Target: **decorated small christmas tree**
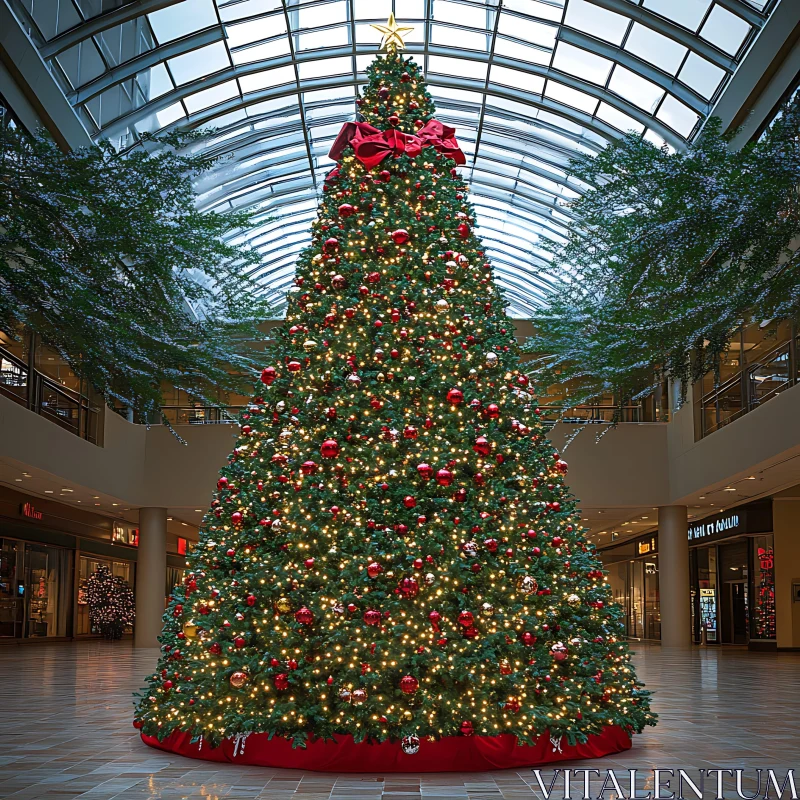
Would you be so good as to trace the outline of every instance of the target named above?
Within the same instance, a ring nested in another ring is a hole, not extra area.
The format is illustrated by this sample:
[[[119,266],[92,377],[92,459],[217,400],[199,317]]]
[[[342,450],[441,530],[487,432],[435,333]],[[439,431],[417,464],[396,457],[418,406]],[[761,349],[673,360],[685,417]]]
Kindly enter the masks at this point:
[[[89,578],[86,585],[85,595],[88,606],[91,627],[107,639],[114,640],[122,638],[125,629],[133,624],[135,617],[135,606],[133,592],[123,579],[112,575],[107,566],[99,565]]]
[[[242,417],[240,438],[222,473],[184,582],[175,591],[165,617],[161,660],[138,704],[135,722],[147,744],[201,758],[334,770],[461,770],[529,764],[615,752],[630,747],[630,736],[655,720],[633,668],[599,560],[582,533],[574,501],[563,486],[567,466],[547,439],[527,376],[521,371],[513,327],[474,229],[475,216],[456,166],[465,163],[453,130],[438,122],[419,66],[400,55],[400,33],[392,17],[383,29],[387,51],[372,64],[358,105],[362,121],[346,124],[331,152],[338,165],[327,178],[310,246],[300,257],[286,317],[254,398]]]

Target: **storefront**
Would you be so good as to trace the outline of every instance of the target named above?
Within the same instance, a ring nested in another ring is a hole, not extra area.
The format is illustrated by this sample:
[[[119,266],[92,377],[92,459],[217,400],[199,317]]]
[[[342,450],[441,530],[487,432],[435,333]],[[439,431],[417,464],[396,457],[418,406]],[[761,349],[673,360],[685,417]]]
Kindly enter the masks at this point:
[[[45,499],[27,496],[0,486],[0,643],[18,640],[67,639],[92,635],[85,595],[86,582],[99,565],[103,565],[131,586],[135,586],[139,528],[132,523],[103,516]],[[165,597],[181,579],[188,539],[168,533],[167,569]]]
[[[737,507],[725,512],[689,523],[689,532],[693,635],[696,642],[701,642],[704,629],[707,644],[729,644],[746,645],[751,649],[774,649],[776,645],[775,584],[775,559],[772,529],[772,502],[768,500]]]
[[[658,559],[657,534],[651,534],[603,550],[601,556],[608,573],[608,578],[615,602],[623,608],[626,637],[633,639],[661,640],[661,621],[658,576]]]
[[[746,645],[753,650],[776,649],[775,557],[772,527],[772,500],[766,500],[745,505],[689,523],[690,586],[693,640],[697,643]],[[614,600],[623,608],[626,637],[633,639],[661,639],[660,618],[658,552],[658,531],[603,549],[599,554],[606,569]]]

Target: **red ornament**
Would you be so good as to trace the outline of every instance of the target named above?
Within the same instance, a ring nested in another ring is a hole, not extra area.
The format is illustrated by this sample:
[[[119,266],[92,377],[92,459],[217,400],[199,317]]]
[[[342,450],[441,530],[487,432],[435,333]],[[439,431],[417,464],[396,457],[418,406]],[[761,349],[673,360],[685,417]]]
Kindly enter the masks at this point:
[[[476,439],[476,440],[473,446],[473,450],[478,453],[485,456],[491,452],[491,443],[485,437],[481,436]]]
[[[458,502],[465,502],[467,498],[467,493],[466,489],[462,487],[457,490],[454,495],[454,499]]]
[[[245,643],[245,641],[244,637],[239,636],[234,639],[234,643],[235,647],[240,648],[244,647]]]
[[[557,470],[563,474],[566,474],[568,470],[568,463],[562,460],[558,460],[556,463]]]
[[[237,525],[241,524],[242,520],[242,513],[237,511],[231,515],[231,521],[233,525]]]
[[[412,496],[406,496],[403,501],[406,508],[414,508],[416,505],[416,499]]]
[[[410,239],[410,235],[407,230],[403,229],[399,229],[391,232],[391,237],[396,245],[402,245],[407,243]]]
[[[494,419],[498,418],[500,414],[500,409],[496,404],[492,403],[486,407],[486,413],[489,418]]]
[[[364,612],[363,618],[364,622],[368,625],[375,626],[379,625],[381,620],[381,614],[379,611],[370,609]]]
[[[313,623],[314,619],[313,614],[311,610],[304,606],[295,613],[295,618],[297,622],[303,625],[309,625]]]
[[[402,595],[407,598],[411,598],[416,597],[419,591],[419,586],[417,582],[414,578],[404,578],[399,585],[399,589]]]
[[[339,445],[337,441],[329,438],[328,440],[324,441],[321,447],[321,455],[325,458],[336,458],[339,454]]]
[[[383,568],[379,563],[373,562],[368,565],[367,570],[368,576],[373,579],[383,572]]]
[[[327,239],[324,243],[324,248],[326,252],[330,253],[334,253],[338,252],[339,248],[339,243],[338,239],[332,237]]]
[[[497,551],[498,547],[498,541],[492,537],[488,539],[484,540],[484,545],[488,551],[493,553]]]
[[[295,373],[300,371],[302,367],[301,363],[296,360],[292,360],[288,363],[287,367],[289,371]]]
[[[337,289],[345,288],[347,282],[345,276],[338,274],[333,276],[331,280],[332,286]]]
[[[270,386],[277,376],[277,372],[274,367],[270,366],[262,370],[261,376],[261,380],[263,384]]]
[[[274,676],[273,683],[276,689],[280,691],[283,691],[289,688],[289,675],[285,673],[281,673]]]
[[[344,203],[338,207],[338,212],[340,217],[346,218],[352,216],[355,212],[354,206],[348,203]]]
[[[412,676],[406,675],[400,680],[400,689],[406,694],[415,694],[419,687],[418,680]]]
[[[472,626],[474,622],[474,617],[472,613],[468,611],[463,611],[459,613],[458,622],[461,626],[466,628]]]
[[[447,394],[447,399],[451,404],[456,405],[460,404],[463,400],[463,392],[459,389],[455,388],[451,388]]]
[[[467,736],[472,736],[474,732],[474,727],[472,722],[468,720],[464,720],[461,724],[459,729],[462,735]]]
[[[436,474],[436,480],[438,484],[447,487],[451,485],[453,480],[453,474],[450,470],[446,469],[440,469]]]
[[[457,226],[457,231],[459,235],[462,239],[466,239],[470,236],[471,229],[469,225],[463,222]]]
[[[225,477],[220,477],[217,482],[217,486],[218,490],[223,490],[228,487],[228,479]]]
[[[426,463],[422,463],[417,466],[418,473],[424,480],[428,480],[433,477],[433,468]]]
[[[301,465],[301,470],[304,475],[309,476],[315,474],[317,470],[318,466],[314,461],[309,460],[305,462]]]
[[[405,427],[403,432],[404,438],[413,440],[417,438],[418,432],[416,428],[412,426]]]
[[[249,594],[246,599],[246,602],[249,607],[253,607],[254,606],[256,602],[256,598],[253,594]]]
[[[138,729],[142,729],[144,724],[143,720],[138,719],[134,719],[133,723],[133,727],[138,730]]]

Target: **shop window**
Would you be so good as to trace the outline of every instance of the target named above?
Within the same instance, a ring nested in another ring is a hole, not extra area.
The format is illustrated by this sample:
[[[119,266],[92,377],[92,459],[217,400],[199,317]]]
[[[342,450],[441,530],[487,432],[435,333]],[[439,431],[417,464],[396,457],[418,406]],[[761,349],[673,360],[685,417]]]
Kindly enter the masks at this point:
[[[131,562],[123,561],[114,561],[91,556],[81,556],[79,566],[78,613],[77,635],[87,635],[93,633],[89,620],[88,603],[86,597],[86,585],[91,574],[100,566],[105,566],[110,569],[113,576],[120,578],[133,587],[134,570]]]
[[[134,546],[138,546],[139,540],[139,528],[132,524],[125,522],[115,521],[113,524],[112,535],[112,539],[115,543],[119,543]]]
[[[753,537],[753,600],[751,637],[755,639],[763,639],[774,640],[776,636],[775,585],[773,534]]]

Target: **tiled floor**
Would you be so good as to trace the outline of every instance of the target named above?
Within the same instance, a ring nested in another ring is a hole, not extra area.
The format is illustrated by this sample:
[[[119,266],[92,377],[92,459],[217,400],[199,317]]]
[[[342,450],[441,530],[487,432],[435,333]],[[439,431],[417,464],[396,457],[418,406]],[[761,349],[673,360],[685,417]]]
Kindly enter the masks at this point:
[[[0,799],[7,800],[50,798],[98,800],[160,798],[175,800],[182,798],[289,800],[448,800],[520,800],[536,796],[534,775],[527,770],[467,774],[342,776],[286,770],[215,765],[160,753],[143,745],[131,725],[131,694],[155,662],[155,651],[134,651],[128,643],[81,643],[0,647]],[[653,767],[694,770],[743,767],[755,779],[755,768],[800,768],[800,653],[760,654],[739,650],[699,649],[680,653],[662,652],[660,647],[637,645],[637,671],[654,692],[660,725],[635,739],[633,750],[614,758],[582,763],[583,767],[624,770],[638,768],[652,779]],[[582,797],[582,779],[573,783],[573,798]],[[735,787],[730,780],[724,795],[735,797]],[[595,797],[601,786],[592,784]],[[714,796],[709,784],[706,797]]]

